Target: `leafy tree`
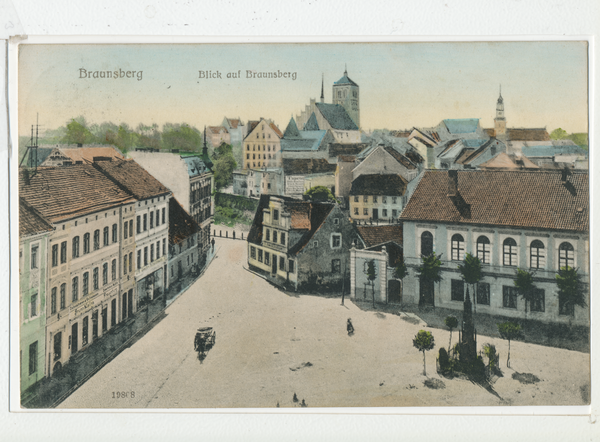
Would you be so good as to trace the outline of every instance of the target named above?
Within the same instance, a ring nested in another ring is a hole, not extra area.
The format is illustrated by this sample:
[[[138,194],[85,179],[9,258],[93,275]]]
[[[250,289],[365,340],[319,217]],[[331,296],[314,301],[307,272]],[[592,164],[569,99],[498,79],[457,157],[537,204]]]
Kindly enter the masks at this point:
[[[569,312],[572,317],[574,314],[574,306],[586,307],[585,293],[583,289],[577,269],[567,266],[561,268],[559,272],[554,276],[559,290],[559,303],[562,307],[563,311]]]
[[[186,124],[174,124],[168,123],[163,125],[162,142],[162,148],[171,150],[173,149],[177,149],[185,151],[199,151],[202,145],[202,137],[199,130]]]
[[[462,264],[458,266],[461,276],[465,283],[472,284],[473,290],[473,294],[474,300],[473,305],[475,305],[475,286],[481,279],[481,262],[478,257],[474,256],[469,253],[467,253]]]
[[[64,143],[71,144],[88,144],[93,142],[95,138],[93,135],[85,125],[85,120],[83,120],[83,123],[73,118],[70,123],[67,124],[66,128],[67,130],[65,135],[62,140]]]
[[[440,259],[442,255],[438,255],[434,252],[430,255],[421,257],[422,261],[421,265],[417,269],[417,273],[421,282],[426,281],[430,281],[434,283],[441,281],[442,278],[440,273],[441,271],[441,261]]]
[[[399,259],[397,264],[395,268],[393,276],[401,282],[401,297],[403,293],[403,280],[408,274],[408,270],[403,259],[401,259],[403,258]]]
[[[445,325],[449,328],[450,332],[450,335],[448,353],[449,353],[451,348],[452,332],[452,330],[458,326],[458,321],[456,317],[452,316],[447,316],[445,319]]]
[[[306,191],[303,195],[306,195],[310,201],[317,202],[338,202],[334,196],[331,192],[330,189],[324,186],[314,186]]]
[[[559,140],[564,139],[568,137],[568,133],[564,130],[562,128],[558,128],[551,132],[550,137],[551,139],[555,140]]]
[[[508,340],[508,348],[507,367],[510,367],[510,341],[520,337],[521,333],[521,327],[520,325],[510,321],[505,322],[497,324],[498,330],[502,338]]]
[[[574,142],[577,145],[582,148],[587,150],[589,147],[589,143],[588,134],[586,133],[573,133],[568,136],[568,138]]]
[[[423,358],[424,366],[423,375],[426,376],[426,364],[425,351],[429,351],[429,350],[433,349],[435,344],[433,335],[429,331],[420,330],[415,336],[413,340],[413,346],[423,353]]]
[[[217,159],[214,163],[214,168],[213,166],[214,173],[215,187],[218,189],[225,187],[233,181],[233,177],[232,172],[237,168],[237,164],[235,160],[231,154],[227,154]]]
[[[372,287],[373,303],[373,307],[375,307],[374,283],[376,276],[377,276],[375,266],[375,260],[371,260],[367,262],[367,267],[366,272],[367,278]]]
[[[516,272],[516,276],[514,284],[517,289],[519,294],[525,301],[525,311],[527,314],[527,305],[533,301],[535,287],[533,283],[533,273],[523,269],[517,268]]]
[[[225,143],[221,143],[221,145],[214,149],[214,151],[212,155],[212,159],[215,161],[225,156],[229,155],[233,156],[232,147],[231,145]]]

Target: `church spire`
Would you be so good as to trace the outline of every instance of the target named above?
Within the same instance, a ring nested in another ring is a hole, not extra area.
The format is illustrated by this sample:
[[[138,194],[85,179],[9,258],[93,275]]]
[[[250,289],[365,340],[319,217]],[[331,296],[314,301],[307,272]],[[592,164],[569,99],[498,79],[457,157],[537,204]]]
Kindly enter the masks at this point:
[[[349,75],[347,73],[347,63],[345,63],[345,67],[344,76],[345,76]]]
[[[322,85],[321,98],[320,96],[321,103],[324,103],[324,74],[322,74]]]

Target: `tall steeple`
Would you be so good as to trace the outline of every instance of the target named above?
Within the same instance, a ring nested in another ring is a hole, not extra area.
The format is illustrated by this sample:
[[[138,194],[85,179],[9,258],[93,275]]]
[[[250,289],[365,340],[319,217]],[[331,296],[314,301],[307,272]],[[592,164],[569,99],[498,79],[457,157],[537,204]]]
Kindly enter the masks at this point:
[[[320,100],[321,103],[324,103],[324,74],[322,74],[322,88]]]
[[[496,116],[494,120],[495,126],[495,137],[500,140],[505,141],[507,132],[506,129],[506,120],[504,110],[503,98],[501,94],[501,86],[500,84],[499,95],[496,107]]]

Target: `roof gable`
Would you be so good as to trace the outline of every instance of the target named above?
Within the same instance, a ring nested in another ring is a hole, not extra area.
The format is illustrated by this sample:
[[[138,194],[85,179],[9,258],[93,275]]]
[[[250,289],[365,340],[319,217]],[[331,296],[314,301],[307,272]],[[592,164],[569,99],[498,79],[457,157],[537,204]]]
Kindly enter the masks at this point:
[[[325,119],[330,125],[332,129],[341,130],[350,130],[357,131],[358,127],[350,117],[344,107],[338,104],[316,103],[315,105]]]
[[[316,117],[315,113],[313,112],[307,121],[304,126],[304,131],[316,131],[320,130]]]
[[[300,133],[293,117],[292,117],[286,128],[284,133],[283,138],[291,139],[292,138],[300,138]]]

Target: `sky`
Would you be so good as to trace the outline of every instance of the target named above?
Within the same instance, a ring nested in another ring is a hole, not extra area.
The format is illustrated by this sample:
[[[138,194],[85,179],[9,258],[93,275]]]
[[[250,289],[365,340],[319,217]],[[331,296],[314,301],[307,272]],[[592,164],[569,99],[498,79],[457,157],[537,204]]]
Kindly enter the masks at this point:
[[[320,98],[322,75],[325,83],[325,102],[332,102],[332,83],[342,77],[346,65],[348,75],[360,88],[361,129],[409,129],[413,127],[432,127],[447,118],[479,118],[483,127],[492,127],[499,90],[501,84],[508,127],[545,127],[550,131],[560,127],[570,133],[588,131],[588,77],[587,42],[548,42],[386,43],[197,44],[157,45],[21,45],[19,55],[19,135],[28,135],[38,115],[41,129],[55,129],[68,123],[73,118],[83,115],[89,123],[126,123],[134,127],[140,124],[188,123],[201,129],[206,125],[220,125],[224,117],[240,118],[245,122],[263,117],[272,119],[283,131],[293,115],[299,114],[310,98]],[[133,78],[82,78],[82,68],[88,73],[98,71],[137,71]],[[295,78],[247,78],[247,71],[295,73]],[[222,78],[200,78],[200,71],[220,72]],[[242,78],[227,78],[227,73],[239,73]]]

